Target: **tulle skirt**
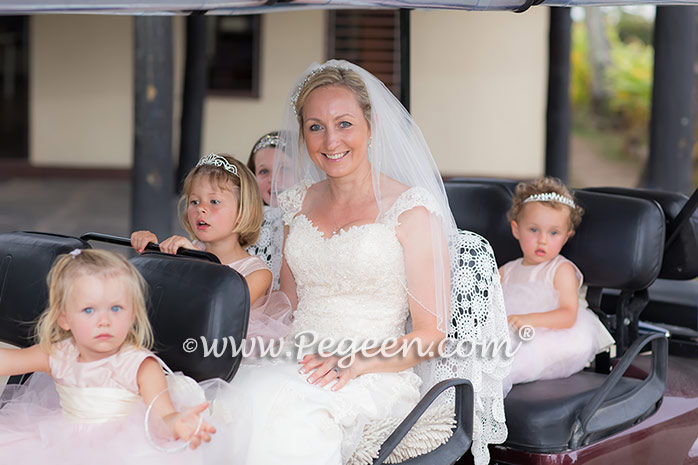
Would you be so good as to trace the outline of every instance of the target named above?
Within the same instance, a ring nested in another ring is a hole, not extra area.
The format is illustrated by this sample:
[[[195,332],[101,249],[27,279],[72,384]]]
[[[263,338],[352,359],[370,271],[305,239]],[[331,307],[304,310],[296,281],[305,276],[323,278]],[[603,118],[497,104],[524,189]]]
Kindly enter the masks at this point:
[[[261,465],[338,465],[346,462],[354,452],[367,422],[393,417],[404,418],[419,400],[420,378],[410,370],[398,373],[372,373],[355,378],[338,391],[330,391],[331,384],[323,388],[310,384],[306,381],[308,374],[303,375],[298,372],[300,366],[297,362],[261,359],[256,364],[244,363],[231,383],[230,397],[231,410],[245,415],[234,426],[231,445],[239,452],[234,464]]]
[[[585,300],[580,298],[575,325],[566,329],[557,329],[535,328],[534,332],[511,331],[512,347],[516,350],[510,374],[504,384],[506,395],[513,384],[529,382],[537,380],[564,378],[582,370],[594,357],[599,352],[605,349],[615,341],[594,313],[589,309]],[[532,282],[524,285],[506,285],[505,302],[507,315],[549,311],[558,307],[558,292],[542,286],[531,286]]]
[[[54,382],[47,373],[35,373],[23,386],[8,386],[2,395],[3,406],[0,410],[0,463],[37,465],[56,464],[84,464],[115,465],[132,464],[141,465],[230,464],[234,453],[230,448],[229,430],[225,413],[220,412],[206,419],[218,428],[211,443],[203,443],[196,451],[188,448],[172,453],[159,451],[147,440],[144,422],[146,407],[142,400],[135,404],[127,417],[100,423],[76,423],[66,419],[61,410]],[[227,386],[223,381],[213,381],[205,386],[206,396],[211,399]],[[157,444],[167,449],[174,449],[185,444],[181,441],[163,440]]]

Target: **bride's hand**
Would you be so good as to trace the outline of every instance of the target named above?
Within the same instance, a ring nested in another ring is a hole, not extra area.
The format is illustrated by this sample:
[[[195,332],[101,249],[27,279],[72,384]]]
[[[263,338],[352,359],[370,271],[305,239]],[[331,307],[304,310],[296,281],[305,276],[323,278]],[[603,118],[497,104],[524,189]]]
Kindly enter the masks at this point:
[[[357,366],[358,358],[346,368],[340,368],[338,365],[341,357],[335,355],[327,356],[322,356],[318,354],[310,354],[304,356],[302,360],[298,363],[302,365],[299,371],[302,374],[311,373],[307,380],[309,383],[324,387],[328,384],[334,381],[335,383],[330,390],[336,391],[340,389],[350,380],[356,377],[360,374]]]

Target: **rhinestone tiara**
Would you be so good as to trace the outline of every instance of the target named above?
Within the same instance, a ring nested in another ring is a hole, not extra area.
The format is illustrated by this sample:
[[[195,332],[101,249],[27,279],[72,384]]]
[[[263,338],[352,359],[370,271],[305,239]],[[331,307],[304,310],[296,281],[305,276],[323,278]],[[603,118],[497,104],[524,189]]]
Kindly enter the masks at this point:
[[[557,193],[549,192],[547,193],[541,193],[532,195],[525,199],[522,203],[535,202],[550,202],[552,201],[561,203],[570,207],[574,209],[576,206],[575,202],[570,198]]]
[[[295,116],[298,117],[299,116],[296,109],[296,104],[302,90],[309,81],[317,74],[326,69],[331,68],[345,70],[351,69],[347,66],[343,66],[323,65],[316,68],[309,72],[307,76],[299,83],[291,97],[291,105]]]
[[[213,153],[211,153],[206,156],[200,159],[196,166],[210,165],[214,166],[219,167],[238,177],[239,178],[237,167],[229,162],[223,156]]]
[[[264,148],[269,147],[277,147],[279,144],[279,135],[265,135],[254,147],[252,151],[253,154]]]

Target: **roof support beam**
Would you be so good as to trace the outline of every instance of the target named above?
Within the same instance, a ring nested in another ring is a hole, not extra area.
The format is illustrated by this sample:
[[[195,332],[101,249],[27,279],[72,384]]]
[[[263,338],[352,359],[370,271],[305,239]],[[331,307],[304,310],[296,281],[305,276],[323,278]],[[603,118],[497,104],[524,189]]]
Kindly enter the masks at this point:
[[[571,118],[570,97],[569,92],[570,76],[571,27],[572,23],[569,7],[550,7],[549,49],[548,88],[548,96],[546,116],[546,140],[545,175],[559,178],[567,184],[569,180],[569,147]]]
[[[172,219],[172,195],[174,191],[174,177],[172,145],[173,73],[173,41],[172,18],[165,16],[138,16],[134,18],[135,92],[134,156],[131,188],[131,230],[149,229],[161,238],[171,235]]]
[[[695,127],[694,102],[693,93],[695,76],[694,70],[696,42],[695,37],[695,24],[696,6],[662,6],[657,8],[655,21],[654,42],[655,55],[652,97],[652,110],[650,126],[650,150],[645,176],[645,185],[650,188],[691,193],[693,168],[692,155]]]

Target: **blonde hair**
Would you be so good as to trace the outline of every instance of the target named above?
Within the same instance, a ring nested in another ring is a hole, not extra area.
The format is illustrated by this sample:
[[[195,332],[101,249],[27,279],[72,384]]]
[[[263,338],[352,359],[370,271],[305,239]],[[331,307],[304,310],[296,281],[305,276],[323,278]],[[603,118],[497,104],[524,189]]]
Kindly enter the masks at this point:
[[[68,297],[73,291],[73,283],[79,278],[85,276],[94,276],[101,279],[118,277],[122,280],[130,294],[134,317],[134,322],[127,335],[125,342],[140,348],[150,349],[153,344],[153,334],[146,310],[145,298],[147,285],[139,272],[123,256],[104,250],[82,250],[77,249],[79,253],[60,255],[49,272],[47,278],[49,293],[49,301],[47,309],[40,316],[36,329],[35,336],[41,346],[46,352],[50,352],[52,345],[71,336],[71,332],[60,327],[58,321],[65,308]]]
[[[548,205],[556,209],[567,208],[569,212],[570,229],[575,230],[580,224],[584,210],[577,203],[569,189],[557,178],[549,177],[544,177],[533,181],[520,183],[516,186],[513,198],[513,204],[507,215],[508,221],[518,221],[519,216],[525,204],[524,201],[532,195],[550,193],[555,193],[573,200],[575,204],[574,208],[554,200],[545,202]]]
[[[311,92],[318,88],[326,86],[341,86],[347,88],[353,92],[362,111],[362,113],[370,128],[371,124],[371,107],[369,94],[365,84],[359,75],[354,70],[328,66],[316,70],[301,84],[295,104],[295,109],[302,135],[303,121],[303,107],[307,98]]]
[[[188,173],[183,184],[183,191],[180,201],[180,222],[190,235],[192,239],[197,238],[188,221],[188,201],[194,180],[201,177],[223,190],[228,190],[232,192],[238,201],[238,214],[236,226],[232,232],[239,234],[239,244],[244,248],[254,245],[258,240],[263,220],[263,202],[255,176],[244,164],[228,154],[217,154],[236,167],[238,175],[234,175],[222,167],[206,164],[197,166]]]

